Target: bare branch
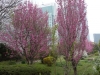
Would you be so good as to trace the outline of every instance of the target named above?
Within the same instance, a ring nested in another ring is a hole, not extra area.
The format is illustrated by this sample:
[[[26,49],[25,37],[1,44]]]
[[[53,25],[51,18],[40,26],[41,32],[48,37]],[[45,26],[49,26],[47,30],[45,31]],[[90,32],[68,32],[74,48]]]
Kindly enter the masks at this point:
[[[0,0],[0,26],[2,26],[3,22],[6,21],[10,18],[10,15],[8,14],[11,14],[13,10],[21,1],[22,0]]]

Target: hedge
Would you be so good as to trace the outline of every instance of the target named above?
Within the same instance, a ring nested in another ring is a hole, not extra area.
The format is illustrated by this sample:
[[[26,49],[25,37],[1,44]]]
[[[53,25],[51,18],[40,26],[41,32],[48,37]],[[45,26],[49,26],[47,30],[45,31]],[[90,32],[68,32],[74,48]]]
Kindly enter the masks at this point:
[[[50,72],[50,68],[45,65],[38,65],[40,66],[36,65],[28,65],[24,64],[26,65],[0,65],[0,75],[50,75],[51,71]]]
[[[43,60],[43,63],[49,65],[47,66],[52,66],[54,64],[55,60],[55,58],[51,56],[47,56],[49,57],[45,57]]]

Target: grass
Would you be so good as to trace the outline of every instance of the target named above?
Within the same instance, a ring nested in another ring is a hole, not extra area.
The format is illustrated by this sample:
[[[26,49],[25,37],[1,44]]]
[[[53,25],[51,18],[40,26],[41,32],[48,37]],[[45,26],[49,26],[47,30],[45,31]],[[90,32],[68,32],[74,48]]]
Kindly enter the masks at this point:
[[[81,60],[78,65],[77,69],[78,73],[78,75],[93,75],[94,74],[93,67],[93,63],[89,62],[85,60]],[[51,75],[64,75],[64,71],[63,64],[65,64],[65,62],[60,63],[62,62],[57,62],[56,64],[51,67],[51,73],[52,71]],[[72,70],[70,74],[73,75],[72,73],[74,72]]]
[[[80,60],[80,61],[77,67],[78,75],[93,75],[94,73],[93,66],[94,64],[92,60],[91,61],[87,60],[88,58],[83,59],[85,60]],[[55,64],[50,67],[51,71],[51,75],[64,75],[64,66],[66,62],[65,61],[63,58],[63,56],[62,56],[58,58]],[[4,62],[0,62],[0,65],[9,65],[9,63],[15,65],[24,65],[26,64],[17,63],[15,64],[14,62],[6,61],[2,61]],[[32,65],[38,65],[39,66],[44,65],[39,63],[41,62],[38,62],[35,64]],[[71,70],[71,75],[73,75],[72,72]],[[89,58],[90,58],[90,57],[89,56]]]
[[[79,60],[81,61],[79,62],[77,67],[78,75],[94,75],[93,65],[94,65],[93,61],[92,60],[90,61],[87,60],[87,58],[83,60]],[[65,61],[62,56],[57,60],[56,64],[51,67],[52,72],[51,75],[64,75],[64,69]],[[71,70],[71,75],[74,75],[72,73],[74,72],[72,71]],[[89,56],[89,58],[90,58],[90,57]]]
[[[63,67],[61,67],[53,65],[51,68],[51,75],[64,75],[64,72]]]
[[[92,75],[93,75],[94,72],[93,67],[94,63],[93,65],[92,60],[91,62],[87,60],[81,60],[78,65],[77,70],[78,68],[78,75],[89,75],[87,74]]]

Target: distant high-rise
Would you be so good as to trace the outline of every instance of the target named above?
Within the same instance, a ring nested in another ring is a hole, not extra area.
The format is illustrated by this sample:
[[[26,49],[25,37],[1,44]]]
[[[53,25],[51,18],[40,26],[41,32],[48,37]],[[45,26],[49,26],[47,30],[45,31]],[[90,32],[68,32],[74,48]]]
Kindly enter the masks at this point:
[[[88,41],[90,41],[90,37],[89,32],[87,36]]]
[[[100,38],[100,34],[93,34],[94,38],[94,42],[97,43],[99,43]]]
[[[55,16],[56,12],[56,4],[54,2],[53,4],[43,5],[42,4],[42,8],[43,12],[48,12],[49,17],[48,22],[48,24],[51,28],[54,24],[54,20],[56,15]]]

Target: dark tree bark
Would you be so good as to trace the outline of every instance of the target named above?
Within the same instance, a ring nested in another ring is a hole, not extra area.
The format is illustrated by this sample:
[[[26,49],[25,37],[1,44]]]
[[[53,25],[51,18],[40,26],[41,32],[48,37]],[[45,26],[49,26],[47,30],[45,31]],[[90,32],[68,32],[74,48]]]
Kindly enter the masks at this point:
[[[76,65],[74,61],[72,61],[73,71],[74,69],[74,75],[77,75],[77,63]]]

